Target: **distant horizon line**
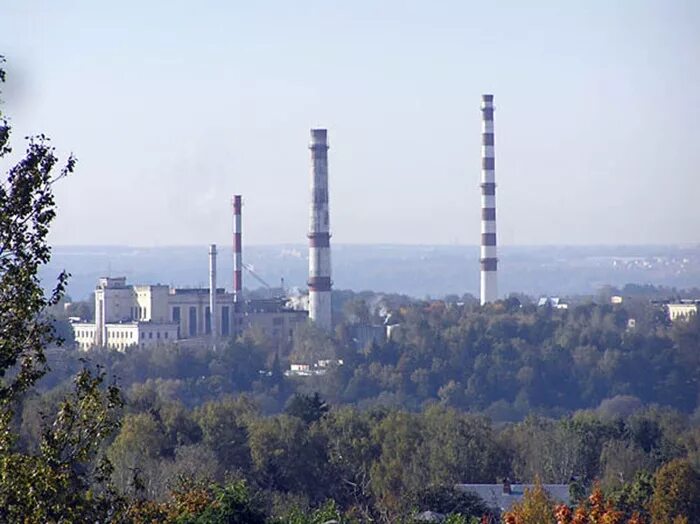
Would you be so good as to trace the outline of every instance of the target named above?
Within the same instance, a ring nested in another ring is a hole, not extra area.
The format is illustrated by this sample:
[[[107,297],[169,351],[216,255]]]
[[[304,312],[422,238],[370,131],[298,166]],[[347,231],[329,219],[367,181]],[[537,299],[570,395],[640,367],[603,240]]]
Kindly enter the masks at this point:
[[[565,243],[519,244],[499,244],[499,248],[611,248],[615,247],[624,248],[643,248],[665,247],[688,248],[700,248],[700,241],[667,243],[592,243],[570,244]],[[87,244],[53,244],[51,248],[124,248],[147,249],[196,248],[208,247],[212,243],[194,244],[165,244],[153,245],[110,243],[101,243]],[[345,242],[341,243],[332,243],[331,247],[438,247],[442,248],[461,247],[478,249],[480,244],[442,243],[399,243],[395,242],[375,243]],[[308,247],[308,243],[300,242],[272,242],[270,243],[254,243],[246,244],[247,247],[272,247],[281,246]],[[222,247],[233,247],[228,243],[213,243]]]

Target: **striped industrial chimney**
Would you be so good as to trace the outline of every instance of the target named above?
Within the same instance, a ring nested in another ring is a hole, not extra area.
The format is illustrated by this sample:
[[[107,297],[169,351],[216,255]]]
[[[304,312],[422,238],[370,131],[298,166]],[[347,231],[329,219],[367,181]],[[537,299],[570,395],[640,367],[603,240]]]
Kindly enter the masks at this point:
[[[312,129],[310,146],[312,167],[311,174],[311,206],[309,240],[309,316],[319,328],[329,332],[332,328],[331,303],[331,270],[329,221],[328,160],[327,153],[328,149],[326,129]]]
[[[485,93],[482,97],[481,109],[482,113],[482,164],[481,187],[482,192],[481,229],[481,280],[480,301],[482,305],[496,300],[498,295],[497,282],[497,247],[496,234],[495,169],[493,103],[493,95]]]
[[[242,301],[242,271],[243,267],[242,256],[242,223],[241,219],[242,209],[242,200],[241,195],[234,195],[232,202],[233,206],[233,278],[234,310],[240,312],[240,305]]]

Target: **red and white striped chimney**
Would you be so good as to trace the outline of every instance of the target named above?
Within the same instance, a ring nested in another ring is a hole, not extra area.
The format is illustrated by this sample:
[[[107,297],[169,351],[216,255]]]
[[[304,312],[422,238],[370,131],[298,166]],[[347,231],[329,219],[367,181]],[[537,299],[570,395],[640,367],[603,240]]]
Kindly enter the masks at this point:
[[[331,297],[331,270],[329,216],[328,161],[327,153],[328,149],[326,129],[312,129],[310,146],[312,167],[311,174],[311,205],[309,239],[309,317],[321,329],[329,332],[332,328]]]
[[[482,203],[481,222],[481,278],[480,301],[482,305],[496,300],[498,296],[497,277],[497,255],[495,185],[494,117],[493,94],[483,94],[481,106],[482,116],[482,161],[481,184]]]
[[[242,256],[242,200],[241,195],[234,195],[232,202],[233,206],[233,282],[234,304],[234,310],[239,311],[242,300],[242,271],[243,267]]]

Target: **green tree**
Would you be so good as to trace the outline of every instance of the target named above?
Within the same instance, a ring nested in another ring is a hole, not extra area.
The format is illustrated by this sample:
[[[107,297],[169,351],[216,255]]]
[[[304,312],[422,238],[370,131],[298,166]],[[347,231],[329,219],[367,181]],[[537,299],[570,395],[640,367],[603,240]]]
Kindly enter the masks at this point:
[[[310,424],[323,418],[330,408],[317,392],[312,395],[296,394],[289,400],[285,408],[285,413],[303,420],[306,424]]]
[[[124,522],[139,524],[162,522],[172,524],[262,524],[266,522],[265,515],[244,481],[237,481],[224,484],[213,484],[207,485],[188,479],[179,484],[164,502],[157,502],[150,500],[140,500],[132,502],[127,511]]]
[[[108,457],[114,465],[114,480],[117,487],[122,493],[133,495],[145,495],[149,497],[161,496],[167,491],[165,473],[162,463],[164,452],[170,445],[166,438],[165,429],[159,419],[149,412],[134,414],[128,414],[124,418],[121,430],[108,450]]]
[[[469,518],[473,517],[480,518],[489,513],[489,509],[481,498],[477,495],[473,493],[456,490],[453,485],[436,485],[422,488],[413,493],[411,502],[417,512],[432,511],[446,515],[453,514]]]
[[[121,392],[114,386],[103,387],[104,373],[93,374],[86,368],[77,375],[73,392],[63,400],[53,421],[44,429],[38,453],[31,455],[13,451],[15,437],[9,429],[9,421],[3,419],[0,434],[0,522],[68,522],[103,521],[119,512],[122,502],[112,489],[110,481],[113,466],[100,452],[100,442],[119,426],[117,414],[122,405]]]
[[[203,444],[213,450],[220,462],[223,469],[231,471],[242,470],[248,470],[251,465],[251,456],[248,441],[248,421],[257,410],[245,396],[238,398],[226,398],[216,401],[209,402],[197,409],[195,418],[201,428]]]
[[[211,496],[211,502],[197,513],[184,512],[172,521],[180,524],[265,524],[265,514],[258,508],[253,500],[245,483],[239,481],[222,486],[214,486],[210,488]]]
[[[649,504],[654,492],[654,480],[651,474],[644,472],[638,472],[633,481],[626,483],[616,490],[611,493],[611,500],[617,508],[623,511],[630,517],[635,514],[648,520],[648,514]]]
[[[327,443],[326,447],[334,478],[333,498],[346,506],[353,506],[366,522],[376,520],[373,510],[372,492],[370,487],[372,463],[378,458],[380,448],[371,435],[372,427],[377,424],[384,414],[380,412],[361,412],[352,408],[345,407],[331,412],[319,423]]]
[[[316,327],[312,322],[297,326],[294,332],[294,337],[292,351],[289,357],[290,361],[294,363],[303,363],[310,364],[314,363],[320,359],[331,359],[336,357],[337,350],[334,341],[323,331]]]
[[[325,499],[330,488],[325,441],[320,433],[311,429],[300,419],[286,415],[277,416],[255,420],[249,426],[249,441],[255,476],[262,487],[279,491],[305,494],[313,503]]]
[[[349,522],[342,518],[339,508],[333,499],[329,499],[324,504],[317,508],[310,511],[304,511],[298,508],[292,508],[287,514],[280,518],[272,521],[275,524],[317,524],[340,523]]]

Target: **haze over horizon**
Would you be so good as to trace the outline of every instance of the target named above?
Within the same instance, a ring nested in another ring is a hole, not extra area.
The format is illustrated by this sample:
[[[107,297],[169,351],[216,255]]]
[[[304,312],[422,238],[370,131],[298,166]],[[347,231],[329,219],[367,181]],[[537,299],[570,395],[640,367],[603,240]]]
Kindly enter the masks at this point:
[[[13,120],[16,152],[24,135],[45,132],[61,152],[73,151],[79,159],[76,173],[56,186],[59,211],[52,235],[53,244],[150,246],[231,244],[231,194],[244,194],[244,242],[249,245],[304,244],[308,227],[309,127],[329,128],[330,195],[332,244],[471,245],[479,244],[480,94],[495,94],[496,164],[499,245],[670,245],[699,243],[700,87],[700,4],[692,1],[587,2],[484,5],[470,2],[354,2],[350,4],[265,2],[249,3],[208,2],[195,8],[185,2],[97,4],[81,0],[58,4],[44,0],[9,0],[0,9],[0,53],[7,57],[8,83],[3,87],[4,111]]]

